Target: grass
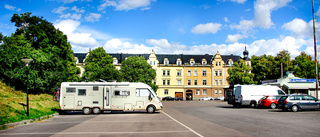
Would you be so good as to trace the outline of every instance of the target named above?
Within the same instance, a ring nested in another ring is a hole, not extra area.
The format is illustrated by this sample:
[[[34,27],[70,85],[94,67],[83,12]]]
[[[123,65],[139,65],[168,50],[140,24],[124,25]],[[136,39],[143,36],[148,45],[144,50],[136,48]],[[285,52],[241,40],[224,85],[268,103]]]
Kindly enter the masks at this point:
[[[17,91],[6,85],[2,82],[0,80],[0,125],[3,125],[9,123],[18,122],[23,120],[40,118],[40,117],[56,113],[56,110],[60,108],[58,102],[54,101],[53,102],[53,97],[52,95],[44,94],[35,95],[29,94],[29,118],[26,114],[26,110],[27,110],[26,106],[21,105],[20,103],[27,104],[26,101],[26,93],[20,92],[22,91]]]

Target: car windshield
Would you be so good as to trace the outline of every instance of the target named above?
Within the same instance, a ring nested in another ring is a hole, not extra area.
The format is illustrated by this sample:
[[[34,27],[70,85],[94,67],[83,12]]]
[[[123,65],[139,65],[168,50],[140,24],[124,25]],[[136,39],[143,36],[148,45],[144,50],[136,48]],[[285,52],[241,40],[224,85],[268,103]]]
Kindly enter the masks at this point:
[[[287,97],[288,96],[283,96],[279,99],[281,100],[285,100]]]
[[[269,96],[265,96],[260,99],[265,99]]]

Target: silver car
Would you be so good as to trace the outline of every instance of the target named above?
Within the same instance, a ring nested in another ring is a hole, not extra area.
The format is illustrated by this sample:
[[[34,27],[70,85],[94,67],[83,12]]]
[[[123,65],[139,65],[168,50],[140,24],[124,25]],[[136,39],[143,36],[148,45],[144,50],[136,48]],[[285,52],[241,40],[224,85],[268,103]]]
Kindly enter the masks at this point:
[[[300,110],[313,109],[320,109],[320,101],[314,97],[309,95],[303,94],[290,94],[292,95],[287,95],[281,96],[279,100],[278,101],[278,108],[284,110],[284,111],[290,109],[294,112],[296,112]]]

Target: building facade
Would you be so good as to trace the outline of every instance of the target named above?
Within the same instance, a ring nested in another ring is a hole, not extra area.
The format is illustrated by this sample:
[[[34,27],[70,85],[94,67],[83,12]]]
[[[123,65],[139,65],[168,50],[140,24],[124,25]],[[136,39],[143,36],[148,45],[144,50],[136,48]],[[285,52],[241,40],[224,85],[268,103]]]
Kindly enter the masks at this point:
[[[164,97],[168,96],[175,97],[180,97],[185,100],[197,100],[203,97],[211,97],[215,98],[219,97],[224,96],[224,88],[229,86],[227,79],[228,75],[229,77],[228,70],[231,66],[232,68],[234,62],[237,62],[242,59],[246,60],[247,63],[251,63],[248,57],[248,53],[245,49],[244,54],[244,59],[239,56],[232,55],[222,55],[218,52],[214,55],[204,54],[206,55],[195,55],[173,54],[157,54],[153,51],[149,54],[127,54],[119,53],[111,54],[115,68],[119,70],[121,67],[121,62],[130,56],[140,56],[144,57],[147,62],[152,66],[156,73],[156,77],[153,82],[159,87],[156,92],[159,97]],[[78,62],[83,62],[81,63],[77,63],[78,67],[83,67],[83,63],[87,54],[88,53],[74,53],[75,56]],[[82,59],[81,61],[78,59]]]

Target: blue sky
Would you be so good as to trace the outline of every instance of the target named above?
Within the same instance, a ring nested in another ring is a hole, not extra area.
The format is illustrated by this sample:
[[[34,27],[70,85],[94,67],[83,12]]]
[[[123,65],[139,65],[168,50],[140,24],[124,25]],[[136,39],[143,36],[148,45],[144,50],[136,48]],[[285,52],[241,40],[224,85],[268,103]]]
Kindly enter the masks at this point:
[[[66,34],[74,52],[84,53],[91,49],[103,46],[108,53],[150,53],[152,49],[158,54],[162,53],[169,54],[215,54],[218,52],[221,54],[228,54],[241,55],[246,44],[250,56],[255,55],[259,56],[265,54],[274,56],[282,50],[288,50],[293,58],[299,55],[302,50],[308,54],[314,56],[312,21],[312,7],[311,0],[1,0],[0,5],[0,31],[3,35],[10,36],[17,28],[9,21],[14,13],[20,14],[21,13],[30,12],[35,16],[42,16]],[[320,27],[319,19],[320,15],[320,2],[315,0],[316,28]],[[316,29],[319,41],[320,29]]]

